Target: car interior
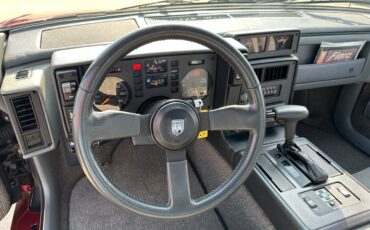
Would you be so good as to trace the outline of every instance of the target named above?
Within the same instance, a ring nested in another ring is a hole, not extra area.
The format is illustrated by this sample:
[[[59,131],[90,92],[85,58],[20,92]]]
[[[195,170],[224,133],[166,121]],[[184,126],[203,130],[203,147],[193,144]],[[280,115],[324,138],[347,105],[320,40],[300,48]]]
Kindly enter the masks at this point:
[[[363,2],[349,6],[333,5],[335,1],[284,2],[262,1],[211,1],[202,3],[187,1],[160,1],[103,13],[74,14],[38,20],[16,18],[0,23],[0,220],[9,215],[12,205],[11,228],[0,223],[1,229],[284,229],[370,229],[370,3]]]

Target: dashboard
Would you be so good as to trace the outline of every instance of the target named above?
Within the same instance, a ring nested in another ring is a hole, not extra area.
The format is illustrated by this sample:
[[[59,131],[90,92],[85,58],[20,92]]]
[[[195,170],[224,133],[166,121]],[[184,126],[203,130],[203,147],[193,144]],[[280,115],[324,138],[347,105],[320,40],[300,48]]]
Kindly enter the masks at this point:
[[[233,70],[228,63],[211,50],[193,51],[189,54],[179,52],[168,55],[148,55],[146,51],[143,57],[128,57],[116,63],[107,74],[95,96],[94,107],[97,111],[116,110],[138,113],[144,113],[147,106],[158,100],[169,99],[177,99],[192,100],[201,99],[203,103],[202,109],[206,110],[226,105],[247,104],[248,100],[247,92],[240,78]],[[299,37],[299,30],[279,30],[266,33],[250,34],[240,33],[226,35],[228,41],[238,45],[250,62],[261,84],[267,108],[279,104],[289,103],[292,95],[297,65],[297,58],[293,55],[297,48]],[[71,62],[67,67],[55,67],[54,76],[58,94],[60,108],[64,124],[66,137],[71,138],[71,126],[74,98],[81,80],[90,64],[80,64]],[[239,41],[246,37],[251,38],[264,37],[266,44],[270,43],[270,47],[259,51],[257,57],[247,44]],[[269,39],[279,40],[285,38],[292,39],[285,46],[276,44],[272,41],[268,42]],[[149,45],[149,49],[159,45],[155,43]],[[190,50],[195,43],[188,43]],[[270,58],[259,58],[263,55]],[[272,121],[269,126],[275,125]],[[182,44],[178,40],[177,45]]]
[[[243,53],[253,67],[261,85],[265,100],[267,111],[278,105],[290,103],[294,90],[298,90],[352,83],[362,81],[369,81],[367,73],[370,69],[370,42],[366,43],[357,60],[341,63],[317,65],[313,62],[322,41],[335,42],[370,40],[368,29],[355,24],[370,21],[366,16],[357,14],[355,16],[336,12],[337,17],[353,22],[351,25],[313,14],[307,11],[288,12],[277,11],[273,13],[259,12],[258,17],[253,17],[249,14],[219,13],[227,19],[202,19],[201,12],[196,12],[196,16],[192,16],[190,21],[175,21],[172,14],[167,16],[149,15],[103,18],[94,20],[82,19],[77,24],[75,21],[11,30],[6,37],[6,50],[3,63],[5,71],[1,88],[1,92],[4,100],[0,102],[0,109],[6,112],[11,120],[25,158],[50,151],[55,148],[60,135],[64,135],[67,140],[71,140],[71,123],[74,100],[80,82],[89,66],[99,54],[105,50],[106,45],[126,33],[144,26],[159,24],[167,21],[195,25],[222,35],[226,41]],[[107,74],[95,96],[94,107],[97,111],[117,110],[141,113],[145,111],[145,107],[154,101],[170,98],[175,98],[188,100],[203,99],[203,109],[212,109],[227,105],[248,103],[248,97],[242,81],[226,61],[211,50],[196,43],[173,40],[152,43],[140,48],[115,64]],[[23,122],[17,103],[23,103],[34,118],[29,130],[23,128]],[[275,126],[274,122],[268,120],[267,126]],[[111,28],[102,33],[100,28]],[[271,17],[277,20],[271,22]]]

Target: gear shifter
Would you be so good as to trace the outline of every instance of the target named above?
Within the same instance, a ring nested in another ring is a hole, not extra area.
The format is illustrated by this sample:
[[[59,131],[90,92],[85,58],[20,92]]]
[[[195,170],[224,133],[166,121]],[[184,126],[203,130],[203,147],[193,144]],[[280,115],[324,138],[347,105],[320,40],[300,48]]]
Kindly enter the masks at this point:
[[[294,137],[296,132],[296,128],[298,121],[302,120],[308,117],[309,112],[306,107],[297,105],[285,105],[274,108],[275,119],[280,122],[284,122],[285,132],[285,143],[277,146],[280,152],[283,154],[295,164],[312,182],[314,184],[318,184],[326,181],[328,177],[327,173],[317,165],[309,155],[301,150],[294,142]]]

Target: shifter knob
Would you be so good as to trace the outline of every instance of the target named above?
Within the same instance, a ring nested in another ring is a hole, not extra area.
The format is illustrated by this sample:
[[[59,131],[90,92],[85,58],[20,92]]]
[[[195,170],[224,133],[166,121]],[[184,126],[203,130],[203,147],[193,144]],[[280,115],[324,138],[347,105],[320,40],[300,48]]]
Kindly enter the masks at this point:
[[[308,117],[309,113],[308,109],[306,107],[298,105],[283,105],[281,106],[275,107],[273,110],[275,114],[275,119],[280,122],[283,122],[285,127],[285,144],[293,144],[293,140],[296,132],[296,126],[298,122],[299,121],[304,119]]]

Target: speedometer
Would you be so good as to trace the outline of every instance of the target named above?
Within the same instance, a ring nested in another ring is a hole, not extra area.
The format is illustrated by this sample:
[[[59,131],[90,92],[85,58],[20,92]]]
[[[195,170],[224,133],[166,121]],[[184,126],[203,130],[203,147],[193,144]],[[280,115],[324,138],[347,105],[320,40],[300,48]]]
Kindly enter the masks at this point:
[[[209,85],[208,78],[208,73],[205,69],[199,68],[190,71],[186,74],[182,81],[180,86],[183,99],[184,98],[197,98],[197,99],[206,97],[208,93],[208,83]]]

